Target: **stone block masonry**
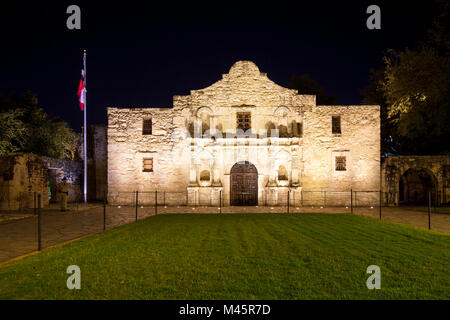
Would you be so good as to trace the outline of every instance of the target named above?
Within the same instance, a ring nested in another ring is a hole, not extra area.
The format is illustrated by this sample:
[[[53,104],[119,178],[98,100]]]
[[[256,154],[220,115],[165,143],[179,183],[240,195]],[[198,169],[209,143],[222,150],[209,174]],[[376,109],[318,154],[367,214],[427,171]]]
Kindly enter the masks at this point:
[[[34,193],[42,195],[42,207],[46,206],[51,202],[57,202],[57,184],[61,182],[64,175],[75,188],[70,190],[68,199],[70,202],[79,200],[81,192],[81,187],[82,165],[78,162],[62,160],[25,153],[13,153],[6,156],[0,157],[0,210],[20,210],[34,207]]]
[[[187,194],[186,205],[218,204],[218,195],[222,193],[223,205],[258,204],[285,205],[287,192],[297,199],[301,198],[302,190],[329,191],[380,190],[380,106],[318,106],[314,95],[303,95],[294,90],[281,87],[269,79],[252,61],[239,61],[217,82],[206,88],[192,91],[187,96],[174,96],[172,108],[133,108],[107,107],[108,120],[107,133],[107,176],[109,201],[117,201],[119,193],[136,191],[183,192]]]

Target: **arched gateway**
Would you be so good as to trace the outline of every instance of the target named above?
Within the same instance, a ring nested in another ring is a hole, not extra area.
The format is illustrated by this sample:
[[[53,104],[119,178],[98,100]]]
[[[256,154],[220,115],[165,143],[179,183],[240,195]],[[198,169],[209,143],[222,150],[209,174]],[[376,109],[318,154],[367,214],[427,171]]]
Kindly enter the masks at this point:
[[[428,195],[430,192],[432,204],[437,203],[436,192],[436,180],[432,172],[429,170],[421,168],[409,168],[401,177],[399,183],[399,204],[414,205],[428,205]]]
[[[230,175],[231,182],[230,184],[231,188],[230,192],[231,196],[231,206],[243,206],[258,205],[258,173],[256,167],[248,161],[242,161],[237,163],[231,168]]]

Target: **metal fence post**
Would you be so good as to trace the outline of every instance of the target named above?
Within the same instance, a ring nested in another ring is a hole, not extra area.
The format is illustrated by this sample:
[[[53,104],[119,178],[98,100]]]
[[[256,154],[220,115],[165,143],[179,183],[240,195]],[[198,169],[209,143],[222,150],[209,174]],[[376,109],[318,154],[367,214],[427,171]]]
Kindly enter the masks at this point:
[[[294,190],[293,197],[293,203],[295,207],[296,205],[296,201],[295,196],[296,192]]]
[[[222,192],[220,189],[219,196],[219,208],[221,214],[222,212]]]
[[[350,202],[351,206],[351,212],[353,215],[353,196],[352,195],[353,193],[351,188],[351,204]]]
[[[303,190],[302,188],[301,193],[300,205],[303,207]]]
[[[37,196],[35,191],[34,193],[34,215],[38,214],[37,213]]]
[[[138,191],[136,191],[135,196],[136,203],[135,206],[136,207],[135,212],[136,210],[135,215],[135,221],[139,220],[138,219]]]
[[[155,215],[157,215],[157,191],[155,191]]]
[[[289,215],[290,204],[290,200],[289,202],[290,198],[290,191],[288,191],[287,196],[287,212]]]
[[[107,230],[106,229],[106,200],[107,202],[106,195],[106,191],[104,192],[103,209],[103,231]]]
[[[382,219],[382,192],[380,189],[379,194],[379,198],[380,196],[379,203],[379,216],[381,221]]]
[[[431,230],[431,192],[428,192],[428,201],[429,199],[428,204],[428,229]]]
[[[42,232],[41,227],[41,194],[38,194],[37,199],[37,205],[38,223],[38,251],[41,251],[42,246],[41,245],[41,239],[42,241],[41,232]]]

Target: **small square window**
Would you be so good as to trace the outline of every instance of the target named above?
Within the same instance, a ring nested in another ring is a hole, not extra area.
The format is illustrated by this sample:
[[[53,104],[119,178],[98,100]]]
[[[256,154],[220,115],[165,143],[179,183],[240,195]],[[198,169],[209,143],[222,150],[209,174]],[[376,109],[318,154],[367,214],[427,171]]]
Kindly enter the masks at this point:
[[[332,133],[335,134],[341,134],[341,117],[339,116],[332,116]]]
[[[250,112],[238,112],[237,115],[237,129],[242,129],[244,132],[251,128],[251,117]]]
[[[335,159],[335,170],[338,171],[346,171],[346,157],[344,156],[337,156]]]
[[[143,135],[151,135],[152,133],[152,119],[150,118],[148,118],[143,120]]]
[[[144,158],[143,161],[143,172],[153,172],[153,158]]]

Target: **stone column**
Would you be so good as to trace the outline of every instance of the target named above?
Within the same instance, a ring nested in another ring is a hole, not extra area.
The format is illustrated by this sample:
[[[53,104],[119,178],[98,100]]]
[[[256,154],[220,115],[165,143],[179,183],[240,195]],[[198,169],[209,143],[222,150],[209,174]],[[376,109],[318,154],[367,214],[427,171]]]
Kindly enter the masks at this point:
[[[277,164],[274,158],[274,155],[275,151],[273,147],[269,146],[268,149],[268,156],[269,170],[268,174],[269,176],[268,187],[276,186],[277,176]]]
[[[212,186],[222,186],[220,179],[220,170],[221,162],[219,156],[219,152],[216,146],[216,148],[213,149],[213,156],[211,169],[211,173],[212,177],[211,176]]]
[[[291,177],[292,181],[291,185],[293,186],[297,186],[299,185],[298,172],[299,174],[298,166],[299,159],[298,161],[298,155],[296,150],[295,149],[292,153],[291,168]]]
[[[190,175],[189,186],[198,186],[197,179],[197,166],[195,162],[194,155],[194,149],[191,149],[191,153],[190,170]]]

